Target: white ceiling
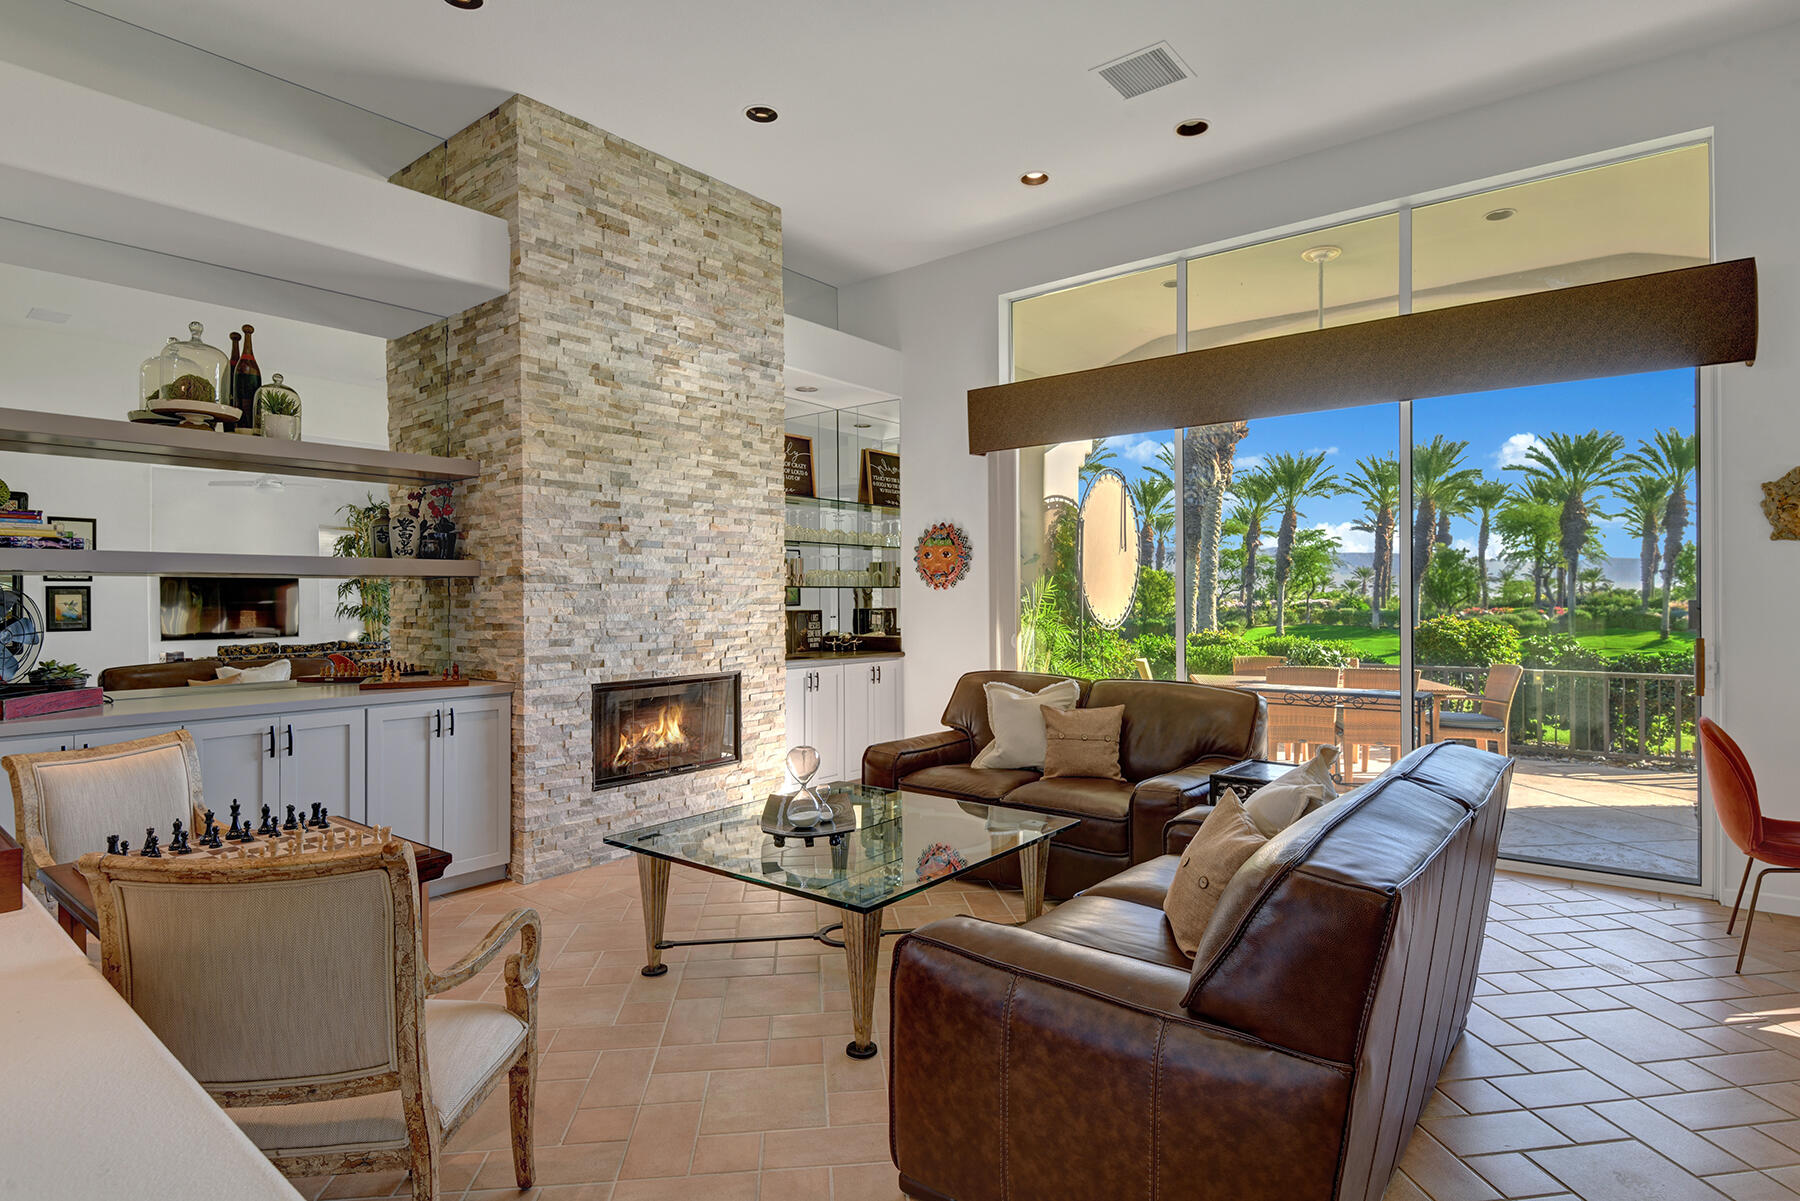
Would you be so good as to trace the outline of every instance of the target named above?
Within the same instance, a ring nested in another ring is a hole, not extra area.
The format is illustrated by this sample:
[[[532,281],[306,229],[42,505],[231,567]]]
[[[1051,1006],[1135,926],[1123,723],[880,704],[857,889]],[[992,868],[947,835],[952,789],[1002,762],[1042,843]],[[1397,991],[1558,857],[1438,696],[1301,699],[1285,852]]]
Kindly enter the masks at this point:
[[[489,0],[480,11],[460,12],[437,0],[184,0],[89,0],[89,6],[434,133],[448,135],[518,91],[775,202],[784,208],[789,267],[832,283],[849,283],[1258,165],[1457,109],[1800,18],[1799,0],[1365,0],[1355,5],[1317,0],[917,0],[905,4],[844,0]],[[1196,77],[1126,102],[1089,69],[1163,39],[1193,68]],[[1177,139],[1172,125],[1191,116],[1214,122],[1200,139]],[[778,108],[779,123],[752,126],[740,112],[754,102]],[[1030,169],[1050,172],[1049,185],[1027,190],[1017,177]]]

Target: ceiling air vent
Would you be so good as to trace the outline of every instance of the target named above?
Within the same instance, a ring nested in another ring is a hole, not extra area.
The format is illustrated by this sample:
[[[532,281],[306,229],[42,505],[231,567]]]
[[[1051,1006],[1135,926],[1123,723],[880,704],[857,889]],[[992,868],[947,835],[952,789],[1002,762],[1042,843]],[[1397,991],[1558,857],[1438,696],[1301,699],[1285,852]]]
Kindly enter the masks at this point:
[[[1130,99],[1188,78],[1191,73],[1167,42],[1159,43],[1094,68],[1123,98]]]

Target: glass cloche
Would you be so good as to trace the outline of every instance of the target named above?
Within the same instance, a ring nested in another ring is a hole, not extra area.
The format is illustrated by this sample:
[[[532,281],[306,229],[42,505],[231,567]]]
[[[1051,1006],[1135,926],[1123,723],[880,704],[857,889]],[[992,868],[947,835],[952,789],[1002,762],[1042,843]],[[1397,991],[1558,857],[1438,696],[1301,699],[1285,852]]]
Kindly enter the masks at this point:
[[[204,391],[198,385],[204,382],[203,367],[185,357],[182,343],[172,335],[158,354],[143,361],[140,367],[137,400],[130,415],[132,420],[175,424],[178,419],[157,414],[150,411],[165,398],[164,388],[171,388],[170,396],[176,387]]]
[[[210,388],[212,395],[203,395],[207,389],[197,385],[190,385],[195,395],[176,393],[179,398],[206,401],[228,406],[233,405],[230,390],[231,382],[228,377],[229,359],[223,351],[202,340],[203,326],[200,321],[191,321],[188,327],[190,334],[189,340],[179,344],[181,356],[195,366],[194,374]]]
[[[285,384],[281,373],[275,373],[269,382],[256,391],[257,428],[267,436],[296,440],[300,439],[301,403],[296,390]]]

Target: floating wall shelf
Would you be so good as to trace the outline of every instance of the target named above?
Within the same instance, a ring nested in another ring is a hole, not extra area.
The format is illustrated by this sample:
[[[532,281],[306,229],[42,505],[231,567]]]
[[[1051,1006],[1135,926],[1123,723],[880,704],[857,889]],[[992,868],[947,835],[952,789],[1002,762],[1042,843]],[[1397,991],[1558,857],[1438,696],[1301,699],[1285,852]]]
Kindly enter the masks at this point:
[[[0,450],[119,460],[250,473],[339,479],[392,484],[411,484],[476,478],[480,468],[476,461],[315,442],[295,441],[0,407]]]
[[[482,574],[483,564],[477,560],[449,560],[170,552],[160,551],[83,551],[48,549],[0,549],[0,573],[88,575],[343,578],[368,577],[413,578],[473,578]]]

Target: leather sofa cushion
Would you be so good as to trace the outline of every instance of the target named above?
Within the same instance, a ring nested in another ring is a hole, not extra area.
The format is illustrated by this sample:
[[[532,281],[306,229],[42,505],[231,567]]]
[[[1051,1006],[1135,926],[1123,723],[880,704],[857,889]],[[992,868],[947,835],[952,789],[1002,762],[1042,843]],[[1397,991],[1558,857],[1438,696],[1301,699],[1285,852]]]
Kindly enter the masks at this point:
[[[1039,779],[1039,772],[1027,770],[980,769],[967,765],[940,765],[926,768],[903,777],[899,783],[902,789],[989,801],[999,801],[1018,788],[1029,785]]]
[[[1024,928],[1055,939],[1154,964],[1186,969],[1190,962],[1177,945],[1162,909],[1115,897],[1094,895],[1091,891],[1043,914]]]
[[[1141,862],[1086,890],[1081,896],[1114,898],[1161,910],[1168,890],[1174,878],[1179,859],[1177,855],[1166,855]]]
[[[1126,706],[1121,749],[1121,768],[1126,779],[1137,781],[1174,771],[1208,757],[1229,755],[1234,763],[1254,751],[1255,732],[1263,704],[1256,694],[1242,690],[1176,682],[1111,679],[1094,682],[1084,703],[1085,707]]]
[[[942,723],[946,726],[963,730],[969,734],[977,752],[985,748],[994,736],[989,722],[985,686],[989,682],[997,681],[1034,693],[1047,685],[1072,678],[1064,676],[1039,673],[1005,671],[978,671],[964,674],[959,679],[942,716]],[[1078,681],[1078,685],[1084,702],[1089,686],[1087,681]]]
[[[1133,787],[1128,782],[1084,777],[1063,777],[1027,783],[1006,797],[1004,804],[1081,819],[1080,824],[1055,836],[1057,842],[1127,856],[1130,852],[1130,816]]]

